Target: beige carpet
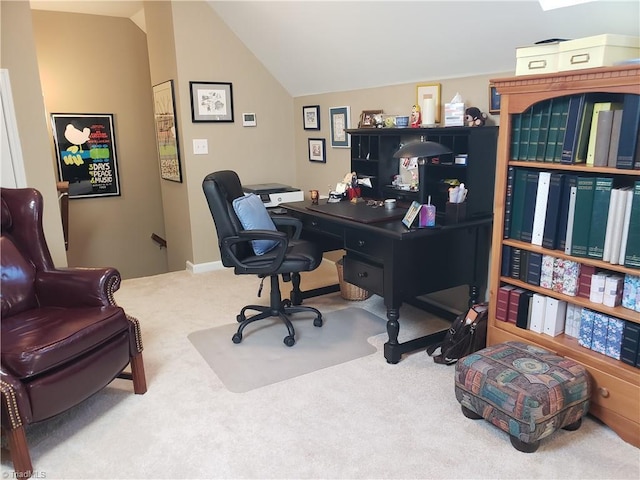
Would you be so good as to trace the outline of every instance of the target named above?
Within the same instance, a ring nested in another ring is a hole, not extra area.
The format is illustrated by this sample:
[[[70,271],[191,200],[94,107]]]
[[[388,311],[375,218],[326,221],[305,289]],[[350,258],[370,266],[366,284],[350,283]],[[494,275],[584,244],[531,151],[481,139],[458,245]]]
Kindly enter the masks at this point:
[[[314,314],[299,313],[291,317],[296,333],[296,344],[289,348],[282,341],[288,332],[283,323],[276,319],[264,319],[248,325],[243,332],[243,341],[239,344],[234,344],[231,339],[238,327],[237,323],[228,324],[213,328],[194,332],[188,335],[190,341],[230,392],[241,393],[342,363],[376,352],[376,348],[367,342],[368,338],[385,332],[386,321],[379,317],[360,308],[347,308],[323,314],[323,326],[319,328],[313,325]]]
[[[192,332],[235,322],[236,311],[243,305],[256,302],[257,278],[234,276],[230,270],[194,275],[184,271],[124,281],[115,299],[140,320],[145,348],[144,358],[149,390],[144,396],[133,395],[130,381],[119,380],[67,413],[26,430],[35,470],[48,479],[436,479],[640,479],[640,450],[624,442],[606,427],[589,416],[577,432],[560,431],[543,440],[537,453],[520,453],[511,446],[507,435],[486,422],[465,419],[454,396],[453,368],[436,364],[422,350],[405,356],[397,365],[387,364],[382,353],[386,332],[369,339],[378,352],[240,394],[230,392],[186,337]],[[385,319],[385,305],[377,295],[363,302],[348,302],[333,294],[305,301],[326,313],[350,307],[362,308]],[[400,340],[421,334],[444,323],[418,310],[402,306]],[[303,285],[314,286],[318,275],[336,275],[335,268],[322,268],[310,275],[303,275]],[[3,451],[0,478],[12,478],[10,460]]]

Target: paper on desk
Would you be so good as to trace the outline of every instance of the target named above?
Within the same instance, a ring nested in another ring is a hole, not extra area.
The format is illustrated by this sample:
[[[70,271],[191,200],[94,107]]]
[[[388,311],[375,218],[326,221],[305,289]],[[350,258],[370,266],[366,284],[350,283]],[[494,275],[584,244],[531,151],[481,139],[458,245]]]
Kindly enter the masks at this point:
[[[372,188],[372,183],[370,178],[360,178],[357,180],[357,184],[359,185],[363,185],[367,187]]]
[[[336,184],[335,193],[339,194],[343,194],[346,190],[347,189],[347,185],[344,183],[338,183]]]

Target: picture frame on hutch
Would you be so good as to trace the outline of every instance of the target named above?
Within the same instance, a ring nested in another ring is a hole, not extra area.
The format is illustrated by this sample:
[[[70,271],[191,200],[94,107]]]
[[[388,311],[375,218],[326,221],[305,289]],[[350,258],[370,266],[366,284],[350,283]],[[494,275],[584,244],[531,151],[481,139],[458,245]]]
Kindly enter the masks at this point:
[[[303,106],[303,126],[304,130],[320,130],[320,105],[313,105],[311,106]]]
[[[111,196],[121,196],[114,130],[113,114],[74,114],[52,113],[51,118],[57,162],[59,180],[69,182],[69,199]]]
[[[490,83],[489,86],[489,113],[493,115],[500,114],[500,108],[501,98],[499,93],[494,85]]]
[[[192,122],[196,123],[201,122],[234,122],[232,83],[226,82],[201,82],[189,81],[190,91],[192,118]]]
[[[429,104],[428,100],[433,100],[434,118],[436,124],[441,123],[441,87],[440,83],[421,83],[416,86],[416,103],[420,108],[422,113],[423,123],[427,114]]]
[[[383,114],[383,110],[380,109],[376,110],[363,110],[361,113],[358,128],[374,128],[377,126],[374,117],[379,114]]]
[[[308,141],[309,161],[315,162],[326,163],[326,159],[325,138],[309,138]]]
[[[173,85],[173,80],[169,80],[153,86],[154,114],[154,122],[161,178],[165,180],[181,183],[182,181],[178,133],[175,112],[175,101]]]
[[[331,140],[331,146],[334,148],[350,148],[350,136],[346,131],[350,126],[350,106],[343,106],[339,107],[331,107],[329,116],[330,120]]]

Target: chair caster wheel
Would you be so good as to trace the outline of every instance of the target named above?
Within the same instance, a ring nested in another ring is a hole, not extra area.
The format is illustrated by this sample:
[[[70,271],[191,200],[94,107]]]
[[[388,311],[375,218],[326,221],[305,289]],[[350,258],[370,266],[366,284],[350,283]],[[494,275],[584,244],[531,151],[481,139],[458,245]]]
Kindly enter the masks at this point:
[[[570,424],[563,427],[561,428],[568,431],[574,431],[579,429],[581,425],[582,421],[582,418],[581,418],[576,421]]]
[[[468,418],[476,420],[479,419],[483,418],[482,416],[477,414],[477,413],[466,407],[461,405],[461,409],[464,416]]]
[[[315,327],[322,327],[323,323],[323,321],[322,317],[316,317],[318,318],[314,319],[313,324]]]
[[[232,338],[233,343],[235,344],[239,344],[242,340],[242,334],[238,333],[235,333]]]
[[[531,443],[526,443],[513,436],[510,436],[511,443],[513,447],[520,451],[524,453],[531,453],[535,452],[538,448],[540,442],[538,441]]]
[[[293,336],[288,336],[284,338],[284,344],[289,347],[293,346],[295,344],[295,340]]]

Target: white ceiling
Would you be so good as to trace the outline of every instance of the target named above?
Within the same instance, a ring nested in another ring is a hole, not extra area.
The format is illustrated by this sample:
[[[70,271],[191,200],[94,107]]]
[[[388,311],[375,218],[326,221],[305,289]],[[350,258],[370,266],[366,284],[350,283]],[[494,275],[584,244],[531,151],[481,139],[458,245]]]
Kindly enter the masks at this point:
[[[293,97],[304,95],[414,82],[421,82],[488,73],[514,71],[516,58],[515,48],[550,38],[578,38],[606,33],[640,36],[640,0],[605,1],[601,0],[544,12],[537,0],[499,1],[422,0],[418,1],[207,1],[210,5]],[[129,17],[138,15],[137,24],[143,28],[139,20],[142,1],[63,1],[31,1],[32,8]]]

